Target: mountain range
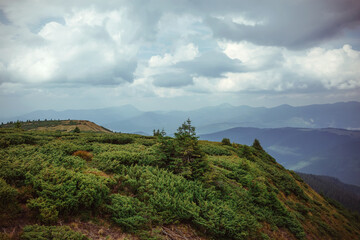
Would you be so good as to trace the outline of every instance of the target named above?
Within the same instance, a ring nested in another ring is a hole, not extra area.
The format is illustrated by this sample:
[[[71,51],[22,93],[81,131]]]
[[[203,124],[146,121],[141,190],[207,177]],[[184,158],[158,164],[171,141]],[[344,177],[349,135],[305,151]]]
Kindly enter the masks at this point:
[[[305,128],[327,128],[360,129],[360,102],[341,102],[332,104],[323,104],[293,107],[289,105],[282,105],[270,108],[261,107],[239,106],[233,106],[229,104],[223,104],[216,106],[206,107],[190,111],[142,111],[131,105],[126,105],[118,107],[82,110],[67,110],[63,111],[45,110],[31,112],[23,115],[10,118],[4,118],[0,119],[3,122],[20,120],[67,119],[89,120],[101,125],[114,131],[131,133],[136,132],[143,132],[151,135],[153,129],[164,129],[170,136],[185,119],[190,118],[197,129],[197,133],[202,134],[215,132],[237,127],[278,128],[288,127]]]

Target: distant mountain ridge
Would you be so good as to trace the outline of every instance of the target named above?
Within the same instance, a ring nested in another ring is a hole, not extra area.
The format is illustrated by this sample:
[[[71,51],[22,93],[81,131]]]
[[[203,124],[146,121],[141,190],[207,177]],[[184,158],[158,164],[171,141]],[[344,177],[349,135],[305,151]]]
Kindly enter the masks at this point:
[[[72,119],[70,120],[79,119],[86,120],[94,122],[101,125],[112,120],[108,119],[119,119],[121,120],[130,118],[141,114],[142,112],[131,105],[123,105],[125,106],[96,109],[91,109],[69,110],[60,111],[50,110],[39,110],[35,111],[16,117],[6,119],[2,119],[3,122],[21,120],[21,121],[32,120],[39,120],[37,119],[43,120],[48,119],[46,120],[54,119],[52,120],[63,119]]]
[[[239,106],[233,106],[229,104],[223,104],[216,106],[204,107],[196,110],[188,111],[141,111],[131,105],[127,105],[116,107],[99,109],[55,111],[51,110],[40,111],[36,111],[13,118],[1,119],[2,122],[21,120],[54,119],[82,119],[95,122],[114,131],[123,132],[143,132],[151,135],[153,129],[164,129],[168,134],[172,134],[185,119],[190,118],[196,127],[198,133],[203,134],[224,130],[236,127],[277,128],[289,127],[306,128],[327,128],[360,129],[360,102],[341,102],[332,104],[320,104],[295,107],[288,105],[282,105],[270,108],[261,107]]]
[[[224,138],[228,138],[233,142],[244,144],[252,144],[255,138],[259,139],[262,146],[268,153],[275,157],[276,160],[287,168],[301,172],[320,175],[332,176],[337,178],[346,183],[360,186],[360,131],[329,128],[321,129],[299,128],[282,128],[268,129],[239,127],[209,134],[200,135],[201,139],[212,141],[220,141]]]

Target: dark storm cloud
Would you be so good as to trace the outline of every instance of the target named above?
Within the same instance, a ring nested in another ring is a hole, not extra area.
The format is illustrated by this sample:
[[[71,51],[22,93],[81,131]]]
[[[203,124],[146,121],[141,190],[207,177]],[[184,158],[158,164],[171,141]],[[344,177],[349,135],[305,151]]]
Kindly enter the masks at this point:
[[[289,48],[305,48],[314,46],[328,39],[339,37],[345,29],[350,29],[360,24],[360,1],[346,0],[323,0],[319,1],[271,1],[255,6],[256,1],[247,5],[240,11],[251,20],[254,20],[254,26],[235,23],[232,17],[233,13],[229,12],[222,18],[217,18],[213,16],[206,17],[206,21],[216,37],[236,41],[246,40],[259,45],[282,46]]]
[[[320,43],[332,38],[341,38],[343,33],[347,29],[353,29],[360,24],[360,1],[356,0],[315,0],[290,1],[284,0],[264,1],[212,0],[186,1],[188,0],[170,1],[156,0],[147,2],[139,1],[124,2],[129,11],[129,18],[131,18],[136,22],[141,22],[142,26],[141,31],[138,32],[138,36],[150,40],[154,39],[158,30],[157,25],[163,14],[168,13],[173,13],[177,15],[188,14],[203,18],[208,27],[212,30],[215,37],[235,41],[246,40],[261,45],[282,46],[290,48],[306,48],[315,46]],[[231,20],[239,16],[245,17],[247,20],[260,24],[253,26],[239,24]],[[103,3],[108,7],[113,7],[118,4],[111,2],[109,3]]]
[[[312,47],[329,39],[342,37],[343,32],[347,29],[352,29],[360,24],[360,1],[356,0],[315,0],[289,1],[285,0],[263,1],[249,1],[227,0],[219,1],[215,0],[189,1],[181,0],[173,2],[159,0],[145,3],[142,1],[132,1],[131,4],[134,14],[141,17],[142,21],[149,24],[147,29],[156,31],[156,23],[163,12],[172,12],[178,14],[193,14],[191,15],[202,17],[213,32],[215,37],[235,41],[246,40],[261,45],[281,46],[298,49]],[[261,23],[254,26],[239,24],[232,20],[240,15],[253,23]]]

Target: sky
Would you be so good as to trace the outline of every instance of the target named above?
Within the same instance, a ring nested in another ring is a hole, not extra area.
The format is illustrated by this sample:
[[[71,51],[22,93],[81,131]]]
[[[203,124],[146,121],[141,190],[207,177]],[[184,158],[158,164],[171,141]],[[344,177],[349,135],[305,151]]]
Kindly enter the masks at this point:
[[[63,110],[68,109],[91,109],[131,104],[142,110],[186,110],[225,103],[236,105],[265,106],[269,107],[282,104],[299,105],[345,101],[360,101],[360,0],[354,0],[220,0],[179,0],[175,1],[163,0],[100,1],[84,0],[73,1],[67,0],[55,1],[39,0],[0,0],[0,117],[6,117],[41,109]]]

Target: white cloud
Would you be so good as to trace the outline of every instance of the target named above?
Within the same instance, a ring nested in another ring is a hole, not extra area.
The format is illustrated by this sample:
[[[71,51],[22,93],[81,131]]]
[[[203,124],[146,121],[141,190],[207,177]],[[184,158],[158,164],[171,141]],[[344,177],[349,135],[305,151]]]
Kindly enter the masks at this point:
[[[131,24],[122,11],[99,12],[93,8],[87,9],[73,10],[64,17],[66,23],[62,24],[52,21],[44,25],[38,33],[33,34],[42,39],[42,43],[35,47],[30,46],[27,44],[22,44],[16,54],[3,61],[7,61],[7,69],[14,79],[21,82],[63,82],[76,83],[80,82],[88,84],[107,84],[120,83],[124,81],[132,81],[132,74],[136,66],[135,60],[137,52],[139,48],[133,41],[133,33]]]
[[[270,70],[270,71],[255,72],[241,73],[227,73],[225,78],[221,79],[221,80],[218,84],[218,88],[220,91],[227,92],[252,91],[281,91],[287,88],[292,87],[291,84],[282,82],[282,77],[280,72]]]
[[[315,48],[311,49],[304,54],[296,55],[287,54],[286,60],[284,67],[305,78],[316,78],[325,88],[330,89],[334,88],[339,89],[350,89],[360,87],[360,51],[353,50],[350,45],[345,45],[339,49],[331,49],[329,50],[321,48]]]
[[[51,80],[54,76],[58,68],[57,62],[55,58],[49,54],[48,50],[45,46],[44,48],[29,50],[21,56],[18,56],[11,61],[9,65],[8,70],[16,79],[20,79],[29,82],[37,83],[46,81]]]
[[[220,16],[212,16],[215,18],[229,23],[230,22],[235,23],[241,25],[249,26],[264,25],[265,23],[265,21],[263,20],[258,20],[250,19],[246,17],[245,16],[245,15],[226,16],[224,16],[218,15]]]
[[[149,66],[152,67],[163,67],[170,66],[182,61],[189,61],[193,60],[196,56],[198,56],[199,52],[198,48],[192,43],[189,43],[189,44],[178,47],[173,54],[166,53],[162,56],[158,55],[154,56],[151,57],[149,61]]]
[[[264,46],[260,46],[244,41],[236,43],[234,42],[219,42],[219,46],[222,48],[224,53],[228,56],[233,59],[239,59],[249,70],[254,69],[252,70],[257,70],[261,68],[264,68],[277,62],[282,55],[281,48]]]
[[[312,48],[306,51],[291,51],[284,48],[277,47],[259,46],[244,41],[239,43],[227,42],[219,42],[225,54],[234,59],[239,59],[248,71],[244,73],[228,73],[226,78],[223,78],[218,88],[222,91],[244,91],[248,90],[255,91],[273,91],[302,90],[320,86],[326,89],[354,89],[360,87],[360,51],[355,50],[349,45],[345,45],[341,48],[337,49]]]
[[[78,26],[80,27],[86,25],[94,27],[95,26],[103,26],[107,13],[101,13],[97,12],[95,8],[93,7],[87,9],[73,10],[72,12],[74,13],[65,15],[65,21],[66,25],[71,26]]]
[[[257,21],[246,18],[245,16],[239,15],[240,16],[232,17],[232,21],[235,23],[243,25],[252,26],[261,25],[265,25],[265,21],[263,20]]]

